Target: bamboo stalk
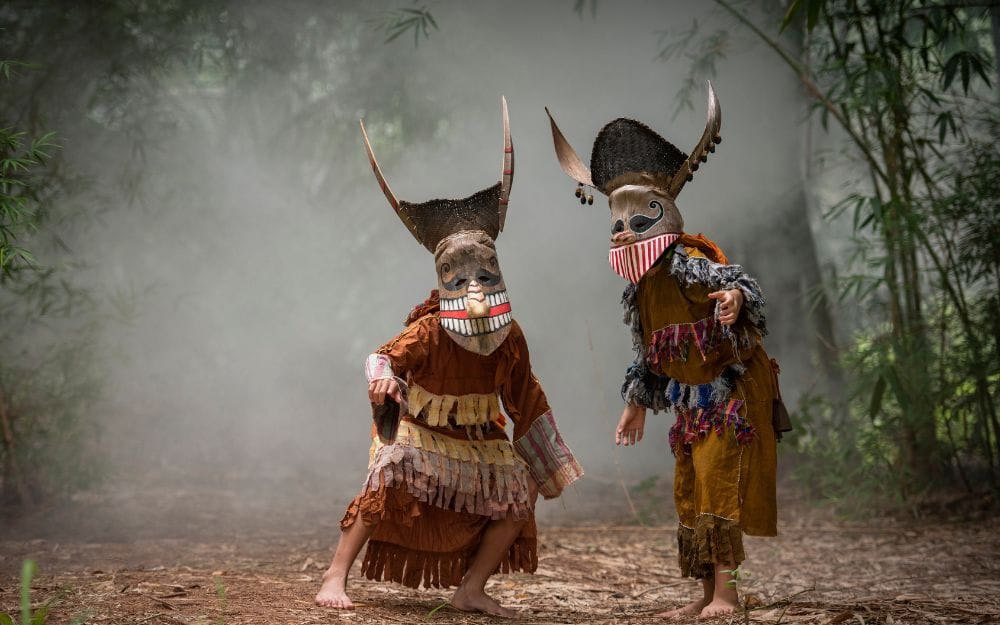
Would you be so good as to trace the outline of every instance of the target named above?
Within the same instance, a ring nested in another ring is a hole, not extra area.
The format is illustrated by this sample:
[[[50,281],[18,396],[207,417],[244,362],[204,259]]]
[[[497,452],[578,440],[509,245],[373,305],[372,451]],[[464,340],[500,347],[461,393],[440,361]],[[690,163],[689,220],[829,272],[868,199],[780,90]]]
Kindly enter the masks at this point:
[[[13,482],[21,504],[29,508],[34,506],[33,499],[20,471],[15,454],[13,430],[11,426],[11,420],[5,395],[2,388],[0,388],[0,427],[2,431],[3,443],[6,459],[4,471],[4,482],[6,486],[9,480]]]

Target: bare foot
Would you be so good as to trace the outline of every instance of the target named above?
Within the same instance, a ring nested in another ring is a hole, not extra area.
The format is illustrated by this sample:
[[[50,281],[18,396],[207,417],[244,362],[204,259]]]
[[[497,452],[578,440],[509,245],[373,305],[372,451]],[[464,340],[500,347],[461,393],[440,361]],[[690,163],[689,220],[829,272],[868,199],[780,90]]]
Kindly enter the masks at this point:
[[[318,593],[315,598],[315,604],[322,606],[337,609],[352,610],[355,606],[346,593],[346,580],[343,576],[330,574],[328,571],[323,577],[324,581]]]
[[[727,597],[716,597],[707,605],[700,612],[699,618],[710,618],[732,614],[738,607],[736,603]]]
[[[471,589],[461,585],[454,594],[450,602],[452,606],[461,611],[472,612],[480,612],[496,616],[507,618],[512,618],[516,615],[515,611],[501,606],[497,601],[490,597],[482,590]]]
[[[711,602],[708,598],[702,597],[680,608],[668,611],[657,613],[655,616],[667,619],[672,619],[684,616],[701,614],[703,609]]]

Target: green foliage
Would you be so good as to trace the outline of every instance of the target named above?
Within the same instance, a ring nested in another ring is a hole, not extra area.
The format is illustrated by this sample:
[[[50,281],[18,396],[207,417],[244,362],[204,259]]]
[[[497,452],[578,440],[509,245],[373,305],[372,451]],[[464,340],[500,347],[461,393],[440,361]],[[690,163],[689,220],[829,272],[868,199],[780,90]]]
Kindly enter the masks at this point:
[[[11,153],[20,184],[3,201],[17,209],[7,240],[25,253],[4,252],[10,271],[0,277],[0,412],[9,420],[11,441],[0,438],[0,504],[30,504],[95,484],[106,471],[101,461],[115,450],[101,447],[102,396],[111,352],[105,331],[110,323],[134,323],[154,285],[113,282],[91,229],[141,223],[162,238],[177,237],[176,253],[162,259],[179,275],[205,272],[203,261],[219,244],[216,212],[190,210],[207,205],[206,182],[180,186],[148,163],[170,151],[163,148],[181,136],[203,136],[213,158],[223,161],[233,154],[259,154],[276,180],[303,187],[316,204],[301,210],[325,210],[353,175],[370,185],[370,170],[349,146],[357,144],[357,111],[370,115],[373,138],[392,142],[379,155],[389,164],[413,138],[431,135],[450,104],[423,94],[416,105],[405,99],[419,79],[404,56],[386,59],[371,52],[383,46],[383,36],[364,25],[373,10],[358,3],[247,4],[225,0],[180,0],[168,3],[136,3],[129,0],[66,4],[11,0],[0,14],[5,55],[21,60],[0,62],[0,73],[12,81],[0,91],[0,123],[21,145]],[[52,128],[67,148],[54,153],[40,140]],[[414,23],[421,38],[437,27],[428,11]],[[367,206],[341,206],[344,222],[358,219]],[[185,219],[208,222],[202,227],[176,228],[181,209]],[[345,247],[330,251],[343,261],[356,252]]]
[[[384,43],[389,43],[412,30],[415,47],[419,45],[420,38],[429,39],[431,28],[437,30],[438,26],[430,10],[426,7],[418,8],[403,8],[383,11],[378,17],[372,19],[371,22],[377,30],[383,32],[386,36]]]
[[[657,33],[660,50],[656,58],[662,61],[682,59],[689,69],[677,90],[674,97],[674,119],[683,109],[693,109],[695,96],[702,93],[704,77],[715,75],[718,64],[725,59],[730,39],[729,31],[721,28],[702,36],[701,24],[694,18],[690,27],[686,29],[663,30]]]
[[[799,474],[815,493],[834,499],[909,501],[931,489],[960,483],[970,490],[1000,487],[1000,426],[996,403],[1000,373],[1000,243],[1000,193],[995,182],[1000,176],[1000,127],[991,77],[996,54],[992,47],[989,6],[976,4],[920,1],[794,0],[772,26],[758,26],[741,1],[715,0],[720,11],[775,52],[800,81],[823,128],[836,126],[847,139],[841,164],[853,179],[847,191],[826,210],[826,219],[851,219],[856,245],[831,288],[862,313],[841,363],[852,378],[842,397],[805,397],[793,441],[801,453]],[[712,73],[721,30],[701,35],[703,62],[693,64],[692,76]]]
[[[217,625],[224,625],[227,608],[227,590],[221,578],[217,576],[213,577],[213,582],[216,596],[219,606],[220,613],[219,617],[216,621]]]
[[[15,130],[10,127],[0,127],[0,284],[11,278],[12,273],[33,263],[33,257],[30,251],[18,244],[18,239],[32,232],[41,220],[39,196],[41,188],[40,177],[44,175],[46,162],[50,160],[53,150],[60,147],[54,143],[54,133],[50,132],[29,140],[26,131]],[[9,81],[11,62],[0,62],[0,73]]]
[[[35,610],[31,610],[31,583],[36,570],[35,562],[31,560],[25,560],[22,565],[20,592],[21,625],[45,625],[52,602],[47,602]],[[7,613],[0,613],[0,625],[15,625],[16,621],[13,616]]]
[[[86,425],[85,416],[99,394],[99,379],[93,367],[97,324],[89,314],[95,309],[87,291],[72,284],[73,263],[50,264],[37,261],[37,251],[29,251],[26,244],[49,253],[53,244],[62,244],[54,223],[64,223],[69,213],[58,210],[59,184],[53,175],[54,132],[41,132],[29,140],[29,130],[15,130],[0,118],[0,180],[0,424],[2,433],[0,487],[0,504],[30,505],[47,495],[66,493],[90,484],[99,471],[83,442],[94,437],[93,425]],[[15,69],[32,68],[24,62],[4,61],[0,63],[0,75],[9,80],[23,78]],[[58,335],[56,327],[68,323],[75,326],[67,339]]]

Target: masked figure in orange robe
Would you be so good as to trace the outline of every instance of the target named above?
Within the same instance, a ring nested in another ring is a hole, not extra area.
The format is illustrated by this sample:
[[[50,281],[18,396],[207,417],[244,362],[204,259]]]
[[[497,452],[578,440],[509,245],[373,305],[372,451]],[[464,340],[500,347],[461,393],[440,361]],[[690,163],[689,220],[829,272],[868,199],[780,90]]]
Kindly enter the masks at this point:
[[[484,593],[485,580],[495,572],[534,571],[537,565],[534,507],[536,493],[554,499],[583,472],[561,437],[542,388],[532,372],[527,342],[514,318],[494,243],[504,224],[513,174],[513,152],[505,101],[503,102],[504,152],[501,182],[462,200],[433,200],[418,204],[397,200],[384,178],[364,133],[365,145],[377,179],[389,203],[417,240],[434,255],[439,287],[407,317],[403,331],[367,358],[365,368],[375,420],[367,477],[341,522],[342,536],[316,601],[321,605],[340,609],[354,607],[346,592],[347,571],[367,540],[362,572],[368,579],[392,581],[413,587],[458,587],[450,602],[459,609],[508,616],[514,614]],[[514,424],[510,439],[504,429],[508,419]]]

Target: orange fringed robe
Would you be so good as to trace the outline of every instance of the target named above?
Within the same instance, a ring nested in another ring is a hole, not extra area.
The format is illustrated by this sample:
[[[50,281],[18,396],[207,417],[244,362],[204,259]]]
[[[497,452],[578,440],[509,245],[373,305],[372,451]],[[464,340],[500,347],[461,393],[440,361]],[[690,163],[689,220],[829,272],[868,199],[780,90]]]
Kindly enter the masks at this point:
[[[509,518],[523,521],[522,530],[498,568],[501,572],[533,572],[537,565],[535,515],[529,498],[527,478],[531,474],[544,498],[556,497],[583,472],[560,436],[541,387],[531,371],[527,343],[516,321],[504,342],[487,357],[463,349],[440,327],[434,296],[413,313],[405,330],[377,351],[390,359],[393,372],[409,384],[408,414],[403,415],[394,444],[385,445],[373,434],[368,475],[360,494],[351,502],[340,526],[346,529],[359,518],[375,525],[361,568],[365,576],[374,580],[389,580],[409,586],[444,587],[459,585],[489,520]],[[513,443],[506,437],[504,411],[513,423]]]

